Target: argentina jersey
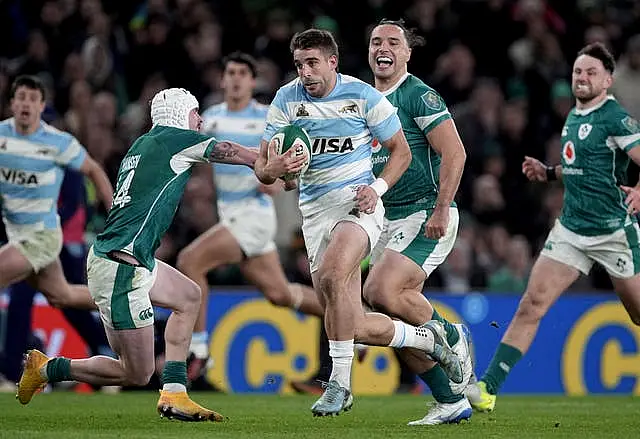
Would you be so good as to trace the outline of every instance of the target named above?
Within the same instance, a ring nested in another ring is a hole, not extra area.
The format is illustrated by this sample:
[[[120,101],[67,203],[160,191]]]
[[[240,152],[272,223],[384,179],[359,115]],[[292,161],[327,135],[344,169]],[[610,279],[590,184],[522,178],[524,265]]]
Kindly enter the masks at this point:
[[[245,146],[259,148],[261,136],[264,130],[268,107],[252,100],[248,106],[239,111],[229,111],[226,103],[212,106],[203,113],[204,125],[203,132],[214,136],[219,140],[229,140]],[[248,199],[256,199],[262,204],[271,205],[271,198],[258,190],[260,184],[253,170],[249,167],[218,163],[213,163],[218,202],[227,203],[244,202]]]
[[[332,191],[355,185],[369,184],[374,181],[371,158],[372,152],[372,142],[375,137],[383,142],[387,140],[402,128],[395,109],[381,93],[367,83],[348,75],[338,74],[336,86],[325,98],[313,98],[305,90],[299,77],[279,89],[270,107],[263,139],[268,142],[276,131],[283,126],[290,124],[298,125],[306,130],[312,140],[312,156],[308,170],[301,176],[299,189],[300,195],[299,203],[301,208]]]
[[[59,227],[57,204],[61,185],[64,175],[64,166],[77,170],[82,166],[86,156],[86,151],[74,137],[43,122],[35,133],[25,136],[16,132],[14,118],[0,122],[0,199],[2,206],[2,214],[9,239],[18,239],[26,234],[43,229],[54,229]]]

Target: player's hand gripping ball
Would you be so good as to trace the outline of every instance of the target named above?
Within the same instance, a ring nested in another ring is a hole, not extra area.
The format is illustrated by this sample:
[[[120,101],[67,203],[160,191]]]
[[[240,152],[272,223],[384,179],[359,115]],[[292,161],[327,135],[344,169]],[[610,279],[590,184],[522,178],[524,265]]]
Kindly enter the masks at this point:
[[[306,156],[307,158],[302,167],[298,172],[284,174],[281,178],[286,181],[296,179],[308,169],[311,158],[311,141],[306,131],[302,128],[295,125],[288,125],[279,129],[273,136],[270,142],[274,143],[276,154],[281,155],[293,148],[295,152],[294,157]]]

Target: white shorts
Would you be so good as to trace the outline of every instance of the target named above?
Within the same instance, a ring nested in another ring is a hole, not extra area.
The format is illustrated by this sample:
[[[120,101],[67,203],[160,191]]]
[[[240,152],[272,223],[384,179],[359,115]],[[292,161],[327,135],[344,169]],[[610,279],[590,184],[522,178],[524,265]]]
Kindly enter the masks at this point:
[[[611,277],[624,279],[629,278],[640,272],[640,249],[638,241],[640,234],[640,230],[637,223],[630,224],[610,234],[594,236],[585,236],[574,233],[562,225],[558,219],[550,232],[540,255],[542,255],[575,268],[586,275],[590,272],[594,262],[600,263]]]
[[[259,256],[276,250],[275,239],[277,228],[277,219],[275,209],[272,204],[265,205],[258,200],[253,199],[245,202],[235,203],[218,203],[218,211],[220,218],[220,224],[229,230],[236,240],[246,257],[250,257]]]
[[[149,294],[157,276],[158,262],[151,273],[146,267],[136,267],[120,263],[95,255],[92,246],[89,250],[87,258],[87,271],[88,289],[98,308],[102,320],[105,325],[115,330],[134,329],[153,325],[154,321],[152,305]]]
[[[402,254],[410,259],[423,269],[428,277],[440,265],[444,262],[454,246],[457,235],[459,223],[458,209],[450,206],[449,215],[449,222],[445,235],[439,239],[430,239],[424,235],[426,223],[428,219],[427,210],[421,210],[410,214],[403,218],[392,220],[385,218],[382,234],[371,255],[371,262],[372,266],[381,256],[384,250],[389,249]]]
[[[29,262],[36,274],[44,268],[56,261],[60,254],[63,244],[63,234],[60,228],[54,229],[46,229],[34,231],[28,234],[24,234],[17,237],[9,235],[9,244],[15,247]]]
[[[319,267],[330,240],[331,233],[337,224],[343,221],[349,221],[357,224],[367,233],[369,240],[369,251],[374,248],[380,237],[382,230],[385,210],[382,202],[379,198],[374,213],[370,214],[359,213],[355,214],[351,213],[356,208],[354,199],[355,193],[354,188],[350,187],[338,191],[334,191],[321,197],[313,202],[325,207],[320,209],[315,205],[312,213],[305,216],[305,209],[301,209],[303,217],[302,229],[306,245],[311,273],[317,271]]]

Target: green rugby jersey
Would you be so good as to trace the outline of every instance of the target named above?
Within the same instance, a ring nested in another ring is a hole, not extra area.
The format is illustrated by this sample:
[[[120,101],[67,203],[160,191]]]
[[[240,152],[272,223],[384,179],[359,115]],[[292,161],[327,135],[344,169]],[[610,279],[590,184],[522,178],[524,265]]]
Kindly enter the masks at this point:
[[[116,250],[131,254],[145,267],[151,271],[155,265],[154,255],[160,244],[161,239],[172,222],[191,172],[193,164],[200,162],[208,162],[209,155],[217,142],[214,138],[189,130],[158,125],[136,140],[122,161],[118,172],[116,188],[112,208],[108,216],[104,231],[97,236],[94,246],[94,253],[103,257]]]
[[[601,103],[591,108],[582,110],[572,109],[567,118],[561,134],[562,153],[561,157],[562,177],[565,188],[563,209],[559,221],[571,231],[584,236],[592,236],[612,233],[636,218],[629,218],[624,201],[625,195],[618,186],[626,183],[629,160],[627,152],[640,144],[640,126],[613,97],[610,96]]]
[[[441,122],[451,118],[449,111],[441,96],[437,92],[415,76],[408,74],[392,88],[383,93],[397,110],[405,136],[412,152],[412,160],[408,168],[396,184],[385,193],[382,199],[388,212],[387,217],[394,220],[394,211],[400,212],[403,207],[412,210],[432,209],[435,205],[439,189],[439,175],[441,158],[429,144],[426,135]],[[389,158],[389,151],[376,142],[372,156],[373,171],[376,176],[380,175]]]

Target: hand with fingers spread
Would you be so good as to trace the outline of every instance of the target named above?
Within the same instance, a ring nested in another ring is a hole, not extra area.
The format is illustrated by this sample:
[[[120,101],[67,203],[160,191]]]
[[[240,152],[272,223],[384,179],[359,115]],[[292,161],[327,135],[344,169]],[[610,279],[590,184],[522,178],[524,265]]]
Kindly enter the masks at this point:
[[[369,185],[360,185],[356,190],[356,195],[354,199],[357,205],[358,211],[366,214],[370,214],[374,213],[377,202],[379,197],[374,188]]]
[[[278,154],[276,147],[276,142],[272,141],[268,145],[268,157],[264,172],[270,177],[275,179],[283,177],[286,174],[294,174],[302,170],[305,164],[309,158],[305,155],[296,156],[296,151],[294,147],[282,154]]]
[[[622,185],[620,188],[627,196],[625,200],[625,204],[627,205],[627,211],[630,215],[634,215],[640,213],[640,191],[634,187],[630,187]]]
[[[531,157],[525,156],[525,159],[522,165],[522,171],[525,176],[531,181],[535,181],[544,182],[548,181],[547,178],[547,166],[543,163],[536,159]]]
[[[445,236],[448,227],[449,219],[449,206],[442,205],[437,205],[427,222],[425,226],[425,236],[430,239],[439,239]]]

